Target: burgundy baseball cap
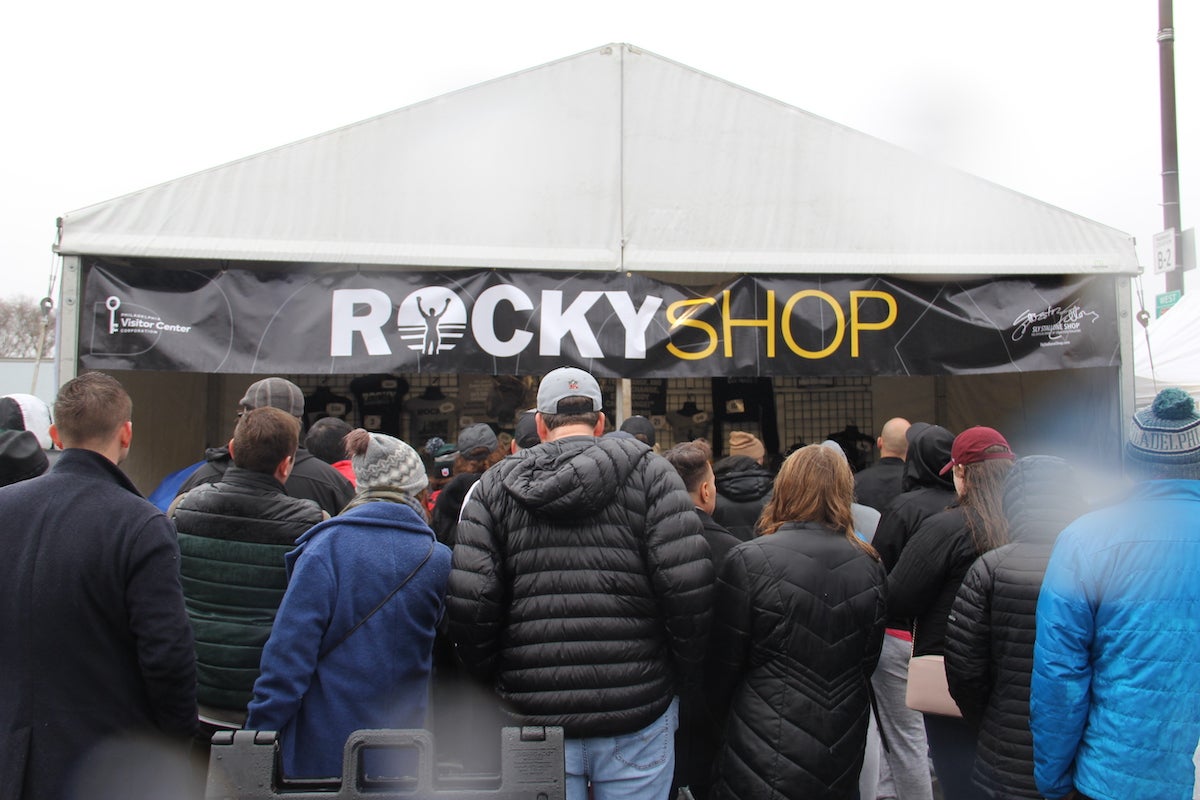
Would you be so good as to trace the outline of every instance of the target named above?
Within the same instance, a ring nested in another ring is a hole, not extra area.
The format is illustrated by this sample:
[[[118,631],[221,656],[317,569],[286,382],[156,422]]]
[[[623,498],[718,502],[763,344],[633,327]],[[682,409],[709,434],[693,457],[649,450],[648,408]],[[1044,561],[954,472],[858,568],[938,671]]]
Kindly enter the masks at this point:
[[[1005,438],[993,428],[982,426],[976,426],[965,430],[954,439],[951,451],[951,460],[940,470],[939,475],[944,475],[957,465],[966,465],[994,459],[1005,459],[1014,460],[1015,456]],[[986,452],[989,447],[1000,446],[1004,448],[1002,451]]]

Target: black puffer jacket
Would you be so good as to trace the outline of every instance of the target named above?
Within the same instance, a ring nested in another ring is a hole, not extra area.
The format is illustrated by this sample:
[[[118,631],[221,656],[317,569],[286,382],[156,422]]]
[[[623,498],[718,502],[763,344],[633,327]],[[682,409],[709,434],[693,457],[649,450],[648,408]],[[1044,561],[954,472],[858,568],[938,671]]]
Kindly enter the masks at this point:
[[[1033,777],[1033,744],[1029,726],[1029,700],[1038,595],[1051,551],[1059,532],[1084,510],[1082,490],[1067,462],[1051,456],[1033,456],[1018,460],[1006,480],[1004,502],[1012,543],[984,554],[973,564],[955,598],[945,642],[946,669],[951,692],[967,720],[980,727],[975,773],[976,782],[990,789],[996,798],[1041,798]]]
[[[763,509],[770,498],[774,480],[771,472],[751,458],[744,456],[732,456],[719,460],[714,466],[714,472],[717,495],[717,503],[712,517],[740,541],[748,541],[756,535],[756,527]]]
[[[789,523],[774,533],[737,546],[728,553],[719,574],[715,599],[712,641],[706,683],[715,714],[724,721],[724,739],[717,761],[711,798],[850,798],[856,789],[864,752],[869,716],[869,680],[878,659],[885,625],[884,572],[882,566],[842,534],[815,523]]]
[[[531,725],[562,725],[568,737],[610,736],[639,730],[658,718],[681,689],[697,680],[707,639],[713,577],[708,548],[691,500],[671,465],[635,438],[572,436],[518,452],[486,472],[464,507],[458,527],[447,601],[451,634],[467,667],[478,677],[494,685],[503,699]]]
[[[294,547],[296,539],[325,516],[314,501],[289,497],[274,477],[229,465],[219,482],[200,485],[177,500],[171,512],[178,532],[181,555],[180,569],[186,608],[194,630],[197,660],[197,699],[201,704],[223,709],[244,710],[252,695],[262,652],[287,585],[284,555]]]
[[[296,451],[292,470],[285,487],[285,493],[291,497],[313,500],[330,516],[336,516],[354,497],[354,488],[344,476],[328,464],[312,455],[301,446]],[[233,463],[227,447],[206,449],[205,462],[188,477],[176,494],[181,495],[200,485],[221,480],[226,471]]]

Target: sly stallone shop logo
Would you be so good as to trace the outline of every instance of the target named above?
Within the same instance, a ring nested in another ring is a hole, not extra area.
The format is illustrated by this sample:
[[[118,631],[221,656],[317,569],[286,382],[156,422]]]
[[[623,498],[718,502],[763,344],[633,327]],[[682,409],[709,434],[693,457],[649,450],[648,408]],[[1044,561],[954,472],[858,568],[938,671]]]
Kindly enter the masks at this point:
[[[102,302],[95,303],[93,321],[92,354],[108,354],[135,355],[147,352],[153,348],[162,334],[185,334],[191,331],[191,326],[167,322],[154,310],[144,306],[125,302],[117,295],[110,295]]]
[[[1071,303],[1064,306],[1049,306],[1044,309],[1024,311],[1014,319],[1011,337],[1013,341],[1020,341],[1028,335],[1043,347],[1061,346],[1070,344],[1070,337],[1082,333],[1083,322],[1094,323],[1100,318],[1099,313],[1082,308],[1076,303]]]

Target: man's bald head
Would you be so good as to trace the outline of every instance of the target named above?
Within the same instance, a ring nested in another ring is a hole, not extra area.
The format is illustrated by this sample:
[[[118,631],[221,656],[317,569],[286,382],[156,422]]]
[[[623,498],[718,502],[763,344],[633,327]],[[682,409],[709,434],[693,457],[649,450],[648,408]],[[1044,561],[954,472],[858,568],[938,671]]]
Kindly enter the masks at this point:
[[[906,455],[907,447],[906,433],[911,424],[905,419],[897,417],[885,422],[877,441],[881,457],[892,457],[904,459]]]

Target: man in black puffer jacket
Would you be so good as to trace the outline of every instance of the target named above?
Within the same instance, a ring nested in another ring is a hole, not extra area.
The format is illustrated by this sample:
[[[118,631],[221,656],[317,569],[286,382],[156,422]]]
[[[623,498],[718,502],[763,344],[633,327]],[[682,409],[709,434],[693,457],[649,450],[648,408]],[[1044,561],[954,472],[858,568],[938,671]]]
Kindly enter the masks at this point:
[[[1049,456],[1032,456],[1018,460],[1005,481],[1004,503],[1011,543],[984,554],[973,564],[957,593],[949,619],[945,645],[945,664],[950,691],[967,720],[980,728],[973,780],[995,798],[1042,798],[1034,780],[1033,741],[1029,723],[1029,702],[1039,593],[1051,552],[1059,533],[1086,509],[1083,489],[1071,467],[1061,459]]]
[[[467,669],[495,689],[524,724],[563,726],[567,739],[566,762],[568,799],[583,800],[590,779],[596,800],[619,797],[666,798],[674,766],[673,734],[677,723],[677,694],[692,689],[702,665],[710,614],[712,567],[700,523],[681,480],[667,461],[633,438],[601,437],[604,426],[599,386],[591,375],[576,368],[560,368],[546,375],[539,388],[537,424],[543,443],[505,459],[483,475],[465,506],[458,527],[447,604],[451,633]]]
[[[230,445],[233,461],[219,481],[198,486],[176,500],[170,511],[178,532],[181,555],[180,567],[186,608],[194,630],[197,656],[197,694],[202,721],[238,728],[245,719],[262,652],[288,582],[283,556],[293,548],[298,537],[327,516],[313,500],[289,497],[284,491],[298,443],[299,420],[279,408],[265,407],[247,412],[240,420]]]

